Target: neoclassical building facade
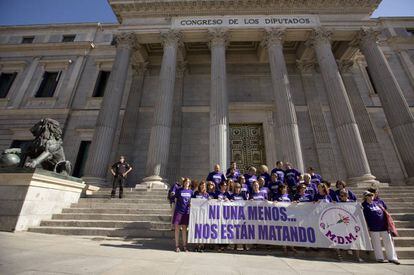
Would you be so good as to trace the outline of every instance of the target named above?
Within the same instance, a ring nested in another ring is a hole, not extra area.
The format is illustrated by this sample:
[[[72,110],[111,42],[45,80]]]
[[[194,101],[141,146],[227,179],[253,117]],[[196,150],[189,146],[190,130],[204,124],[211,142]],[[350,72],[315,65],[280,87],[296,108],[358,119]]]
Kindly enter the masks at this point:
[[[29,127],[42,117],[50,117],[58,120],[64,128],[64,144],[67,156],[74,166],[73,174],[84,178],[88,183],[104,185],[110,180],[109,165],[124,154],[133,168],[127,184],[160,188],[182,176],[203,179],[216,163],[227,169],[230,161],[237,161],[241,169],[262,164],[273,168],[277,160],[288,161],[302,171],[311,165],[328,180],[344,179],[353,184],[369,184],[379,182],[399,185],[414,182],[414,18],[369,18],[381,1],[375,0],[320,1],[266,0],[196,1],[192,0],[171,1],[109,0],[120,24],[67,24],[0,27],[0,149],[5,149],[31,139]]]

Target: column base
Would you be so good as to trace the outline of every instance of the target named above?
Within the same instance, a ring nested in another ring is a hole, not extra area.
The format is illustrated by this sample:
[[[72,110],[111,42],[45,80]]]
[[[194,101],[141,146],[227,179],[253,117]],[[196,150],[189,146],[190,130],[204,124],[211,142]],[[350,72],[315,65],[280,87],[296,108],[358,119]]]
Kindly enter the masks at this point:
[[[410,177],[412,178],[407,178],[405,181],[406,184],[409,185],[414,185],[414,177]]]
[[[91,185],[99,187],[108,187],[109,185],[106,178],[95,177],[91,176],[85,176],[87,177],[82,177],[82,178],[85,182],[87,185]]]
[[[137,184],[135,187],[136,189],[140,189],[140,190],[144,189],[151,190],[164,190],[168,189],[168,185],[165,182],[164,183],[162,178],[158,176],[151,176],[144,178],[141,183]]]
[[[376,179],[373,175],[369,174],[367,174],[360,177],[348,178],[347,183],[350,186],[354,186],[363,188],[374,187],[389,187],[389,184],[387,183],[382,183],[377,180]]]

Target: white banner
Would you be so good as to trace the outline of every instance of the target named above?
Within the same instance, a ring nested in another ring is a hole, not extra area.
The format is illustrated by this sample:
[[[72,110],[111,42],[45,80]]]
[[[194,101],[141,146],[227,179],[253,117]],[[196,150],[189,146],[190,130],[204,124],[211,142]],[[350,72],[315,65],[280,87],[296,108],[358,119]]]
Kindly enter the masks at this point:
[[[280,202],[276,204],[266,201],[244,201],[226,202],[214,200],[191,199],[191,207],[188,239],[190,243],[235,244],[264,244],[330,248],[365,250],[372,250],[367,227],[361,205],[357,203],[284,203]]]
[[[267,27],[286,28],[312,28],[320,25],[319,18],[314,15],[243,15],[239,16],[205,16],[183,17],[172,17],[172,28],[177,29],[200,29],[225,27],[226,28],[263,28]]]

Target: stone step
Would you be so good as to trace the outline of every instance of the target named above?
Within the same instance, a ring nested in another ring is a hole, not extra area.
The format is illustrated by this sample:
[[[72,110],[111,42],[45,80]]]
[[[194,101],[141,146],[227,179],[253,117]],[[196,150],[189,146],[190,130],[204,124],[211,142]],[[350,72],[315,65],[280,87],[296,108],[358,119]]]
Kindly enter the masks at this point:
[[[397,228],[398,233],[400,237],[414,237],[414,228]]]
[[[398,196],[394,196],[396,197],[388,198],[385,200],[384,200],[387,205],[389,204],[387,203],[398,202],[413,202],[413,199],[411,198],[399,198]],[[414,198],[414,195],[413,196]]]
[[[414,215],[414,208],[412,207],[392,207],[394,208],[389,208],[388,211],[390,213],[402,213],[400,212],[409,213],[413,213]]]
[[[414,221],[414,213],[410,213],[396,212],[395,213],[391,213],[391,217],[392,216],[394,220],[399,221]]]
[[[406,221],[394,220],[395,226],[396,224],[397,229],[400,228],[414,228],[414,221]]]
[[[68,235],[74,235],[97,236],[121,237],[126,238],[173,238],[173,233],[170,229],[166,230],[138,229],[111,228],[107,228],[81,227],[66,227],[41,226],[37,227],[33,227],[28,229],[29,232],[43,233],[47,234]]]
[[[133,229],[170,229],[172,225],[168,222],[157,222],[125,221],[90,220],[43,220],[39,226],[54,227],[82,227],[105,228],[112,228]]]
[[[160,209],[169,210],[170,208],[169,204],[147,204],[143,203],[141,204],[133,203],[111,202],[111,201],[99,203],[89,202],[86,201],[75,204],[71,204],[71,208],[116,208],[137,209]]]
[[[414,248],[412,247],[396,247],[396,252],[399,259],[414,259]]]
[[[81,207],[77,207],[75,208],[67,208],[62,210],[62,213],[73,213],[94,214],[120,214],[118,215],[127,214],[139,214],[137,215],[146,214],[151,214],[170,215],[171,213],[171,209],[147,209],[125,208],[114,208],[116,207],[110,208],[91,208]]]
[[[396,247],[414,247],[414,237],[394,237],[394,242]]]
[[[155,199],[167,201],[167,195],[160,195],[146,194],[142,194],[126,193],[128,194],[124,194],[124,198],[122,199]],[[82,199],[99,198],[110,198],[110,194],[96,194],[88,196],[85,198]],[[117,199],[118,197],[114,198]]]
[[[79,199],[79,203],[123,203],[142,204],[165,204],[169,205],[169,203],[166,199],[146,198],[130,198],[126,197],[121,199],[115,198],[85,198]]]
[[[149,214],[139,214],[141,215],[133,214],[96,214],[74,213],[65,213],[61,214],[54,214],[51,219],[62,220],[99,220],[134,221],[140,221],[157,222],[157,221],[170,222],[171,220],[171,215]]]

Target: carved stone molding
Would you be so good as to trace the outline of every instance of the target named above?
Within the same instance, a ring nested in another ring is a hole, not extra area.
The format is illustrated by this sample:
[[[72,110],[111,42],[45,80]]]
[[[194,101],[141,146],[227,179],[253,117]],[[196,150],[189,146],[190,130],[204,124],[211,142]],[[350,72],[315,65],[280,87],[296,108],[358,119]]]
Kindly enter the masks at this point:
[[[144,74],[148,71],[149,63],[150,62],[145,61],[147,62],[132,62],[132,68],[136,74],[142,75]]]
[[[116,47],[121,48],[121,47],[130,48],[135,48],[139,47],[139,45],[137,41],[136,36],[134,33],[128,33],[124,32],[126,33],[120,33],[115,35],[115,43]]]
[[[312,60],[297,60],[296,62],[296,66],[298,70],[302,73],[306,74],[313,73],[315,70],[315,65],[316,65],[314,61]]]
[[[185,61],[181,62],[178,62],[176,69],[176,77],[179,78],[183,78],[186,73],[188,70],[188,63]]]
[[[362,43],[365,41],[373,41],[377,43],[378,43],[378,37],[381,33],[380,29],[374,28],[363,27],[357,34],[356,37],[348,44],[352,47],[356,47],[357,48],[361,46],[361,42]]]
[[[311,35],[305,44],[308,47],[313,47],[318,44],[321,43],[331,43],[332,31],[328,30],[324,28],[321,27],[319,28],[314,29]]]
[[[352,68],[354,64],[354,61],[352,60],[337,60],[338,69],[339,69],[341,73],[350,73]]]
[[[209,45],[210,48],[218,46],[227,46],[229,42],[229,34],[227,29],[223,28],[219,28],[215,29],[209,29],[208,35],[210,40]]]
[[[182,34],[180,31],[174,30],[169,30],[167,31],[161,32],[160,36],[161,36],[162,43],[164,47],[173,45],[177,45],[178,47],[182,47],[183,45],[182,38]]]
[[[283,41],[285,36],[285,29],[272,28],[268,28],[267,30],[266,28],[266,32],[263,39],[261,43],[261,46],[266,48],[272,45],[283,45]]]

